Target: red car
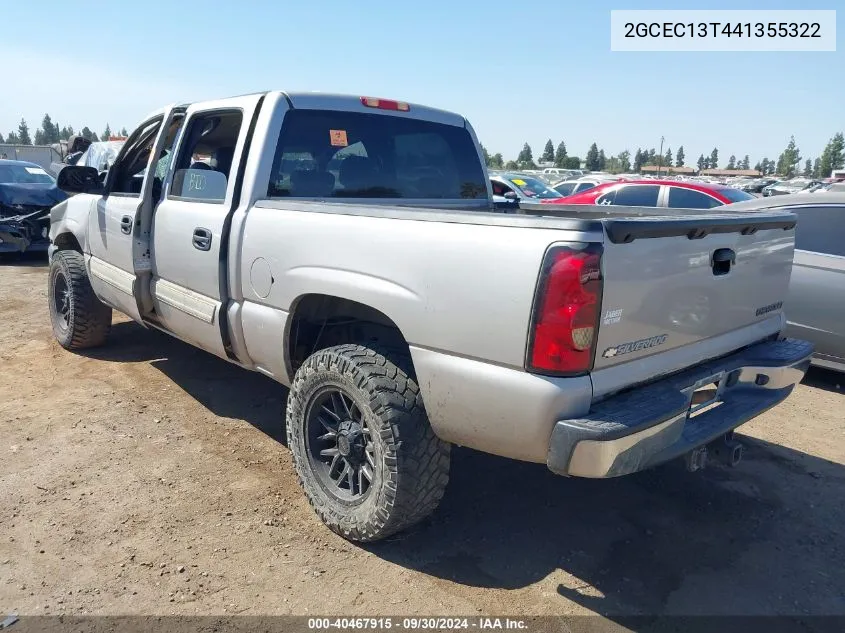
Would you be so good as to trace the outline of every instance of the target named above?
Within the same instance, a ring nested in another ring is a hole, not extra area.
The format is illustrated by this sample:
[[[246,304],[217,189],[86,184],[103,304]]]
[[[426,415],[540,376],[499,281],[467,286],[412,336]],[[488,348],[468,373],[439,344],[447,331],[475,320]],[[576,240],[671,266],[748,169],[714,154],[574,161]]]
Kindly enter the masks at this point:
[[[697,209],[711,208],[745,200],[754,199],[753,195],[728,186],[669,180],[633,180],[628,181],[604,183],[588,190],[566,197],[544,200],[543,204],[586,204]]]

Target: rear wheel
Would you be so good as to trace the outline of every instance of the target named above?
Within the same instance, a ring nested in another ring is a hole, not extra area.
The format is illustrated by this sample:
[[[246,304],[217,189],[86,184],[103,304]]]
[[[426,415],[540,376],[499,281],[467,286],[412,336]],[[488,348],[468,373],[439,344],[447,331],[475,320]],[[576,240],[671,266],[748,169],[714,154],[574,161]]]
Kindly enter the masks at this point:
[[[448,482],[450,446],[436,437],[428,422],[417,383],[410,375],[410,359],[405,355],[386,355],[364,346],[349,344],[321,350],[307,359],[297,372],[289,394],[287,410],[287,434],[298,476],[308,498],[317,513],[330,529],[350,540],[365,542],[383,539],[421,520],[433,512],[441,500]]]
[[[50,268],[48,294],[51,321],[54,334],[58,342],[66,349],[75,350],[93,347],[102,344],[110,331],[113,310],[98,300],[92,288],[88,276],[83,255],[75,251],[59,251],[54,255]]]

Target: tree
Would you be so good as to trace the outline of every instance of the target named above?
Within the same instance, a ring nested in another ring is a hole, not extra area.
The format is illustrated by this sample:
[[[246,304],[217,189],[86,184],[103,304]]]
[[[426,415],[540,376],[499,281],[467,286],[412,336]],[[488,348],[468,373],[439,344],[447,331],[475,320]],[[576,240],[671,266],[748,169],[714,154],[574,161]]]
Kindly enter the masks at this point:
[[[758,172],[762,173],[762,168],[763,170],[762,163],[758,161],[758,163],[754,166],[754,170],[755,170]]]
[[[671,148],[667,148],[665,155],[663,159],[663,166],[667,167],[667,168],[672,166],[673,158],[673,154]]]
[[[637,148],[634,158],[634,161],[632,166],[634,173],[639,173],[641,170],[645,160],[645,158],[641,149]]]
[[[495,153],[490,159],[489,166],[495,169],[502,169],[504,165],[503,157],[501,153]]]
[[[737,168],[735,155],[731,155],[729,158],[728,163],[726,168],[730,170],[734,170]]]
[[[698,159],[697,164],[698,170],[700,171],[704,169],[705,167],[705,159],[703,155],[704,154],[701,154]]]
[[[510,160],[505,165],[505,169],[510,170],[515,170],[519,169],[519,165],[516,161]]]
[[[620,172],[625,173],[630,172],[631,168],[630,153],[627,149],[618,154],[619,166]]]
[[[41,144],[51,144],[56,143],[60,140],[58,128],[54,125],[49,114],[45,114],[43,119],[41,128],[43,135],[44,142]]]
[[[128,132],[126,128],[124,127],[122,127],[120,132],[120,136],[124,137],[128,137]]]
[[[563,168],[568,169],[581,169],[581,161],[580,157],[574,156],[569,156],[564,160]]]
[[[813,161],[808,158],[805,163],[804,171],[802,175],[809,178],[813,176]]]
[[[479,146],[481,150],[482,157],[486,166],[490,167],[491,158],[486,148],[479,141]],[[110,133],[109,127],[107,123],[106,131],[109,135],[104,134],[104,139],[108,140]]]
[[[32,145],[32,140],[29,133],[29,129],[26,121],[22,118],[18,128],[17,139],[18,137],[18,144],[23,145]]]
[[[762,175],[768,175],[770,172],[770,162],[766,156],[759,162],[760,170]]]
[[[104,141],[108,141],[111,136],[112,136],[112,132],[108,123],[107,123],[106,127],[103,133],[100,138]]]
[[[652,148],[648,150],[646,161],[646,164],[651,165],[657,165],[656,156],[656,149]]]
[[[93,142],[99,141],[97,134],[93,132],[86,126],[84,126],[80,133],[82,137]]]
[[[1,133],[0,135],[0,143],[5,143],[5,141]]]
[[[788,145],[779,157],[775,172],[788,178],[794,177],[801,159],[800,153],[795,143],[794,136],[791,136]]]
[[[709,164],[710,168],[714,169],[718,168],[718,149],[714,147],[711,153],[710,158]]]
[[[680,146],[676,154],[675,167],[683,167],[685,162],[685,155],[683,146]]]
[[[604,171],[606,167],[607,163],[607,159],[603,149],[599,151],[598,159],[599,171]]]
[[[750,160],[749,155],[745,155],[743,159],[741,160],[739,164],[739,168],[743,170],[749,170],[750,168]]]
[[[827,144],[820,158],[819,177],[829,177],[831,173],[834,169],[839,169],[845,166],[845,138],[841,132],[834,135]]]
[[[822,177],[820,169],[820,159],[816,158],[813,165],[813,177],[816,178],[820,178]]]
[[[591,145],[587,153],[585,165],[587,170],[594,171],[600,171],[599,162],[599,153],[596,142],[591,144]]]
[[[530,145],[526,142],[523,147],[517,158],[517,163],[519,164],[519,168],[523,169],[528,168],[532,168],[536,167],[533,158],[533,154]]]
[[[20,140],[16,132],[12,131],[14,132],[9,132],[6,139],[6,143],[11,144],[20,144]]]
[[[74,130],[72,126],[68,126],[62,128],[60,132],[60,140],[69,140],[70,136],[74,135]]]
[[[554,161],[555,167],[564,168],[564,165],[567,158],[567,150],[564,141],[561,141],[558,145],[554,155]]]
[[[548,139],[541,157],[541,162],[548,163],[554,162],[555,155],[554,152],[554,146],[551,139]]]

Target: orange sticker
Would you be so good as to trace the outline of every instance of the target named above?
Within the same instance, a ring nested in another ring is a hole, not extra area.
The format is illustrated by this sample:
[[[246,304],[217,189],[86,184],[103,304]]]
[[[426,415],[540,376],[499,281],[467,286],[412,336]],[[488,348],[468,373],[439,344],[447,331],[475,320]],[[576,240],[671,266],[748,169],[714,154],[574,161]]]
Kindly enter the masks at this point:
[[[344,147],[348,146],[347,134],[345,130],[330,130],[330,141],[332,146]]]

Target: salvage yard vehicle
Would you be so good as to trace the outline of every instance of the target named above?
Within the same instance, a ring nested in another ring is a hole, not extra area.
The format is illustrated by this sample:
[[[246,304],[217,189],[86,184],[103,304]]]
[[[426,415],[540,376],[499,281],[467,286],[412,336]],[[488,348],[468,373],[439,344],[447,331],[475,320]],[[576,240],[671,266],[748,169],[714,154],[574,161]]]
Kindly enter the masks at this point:
[[[67,198],[67,194],[57,187],[55,179],[40,166],[31,162],[12,160],[0,160],[0,254],[14,254],[28,252],[47,252],[50,244],[48,236],[51,207]]]
[[[752,195],[729,186],[667,180],[648,179],[610,182],[606,182],[577,193],[546,202],[552,204],[577,205],[575,204],[650,207],[663,207],[687,209],[707,209],[746,200],[755,199]]]
[[[658,212],[641,217],[614,206],[589,215],[544,205],[544,218],[494,212],[491,188],[474,131],[462,115],[381,98],[271,92],[164,108],[148,116],[129,138],[102,183],[95,168],[68,165],[60,174],[60,185],[75,195],[53,209],[48,303],[54,334],[63,347],[79,351],[106,342],[113,309],[245,368],[260,372],[289,387],[285,425],[297,475],[316,513],[332,530],[353,541],[378,541],[423,519],[435,510],[448,483],[451,444],[541,464],[561,475],[602,478],[629,474],[686,454],[691,468],[699,467],[708,453],[735,463],[742,451],[731,430],[785,399],[805,373],[813,347],[807,342],[782,338],[784,301],[792,262],[795,216],[787,213],[702,213],[681,218]]]
[[[788,320],[786,334],[808,340],[816,346],[812,364],[834,370],[845,371],[845,191],[829,191],[807,196],[803,193],[763,198],[730,206],[731,211],[786,210],[797,215],[799,222],[797,227],[793,268],[785,308]]]

